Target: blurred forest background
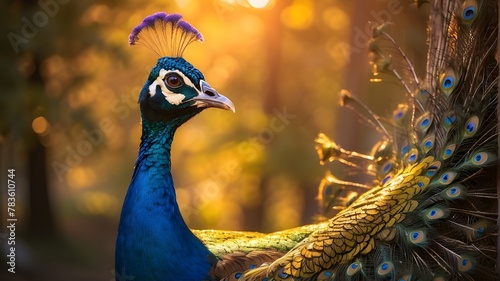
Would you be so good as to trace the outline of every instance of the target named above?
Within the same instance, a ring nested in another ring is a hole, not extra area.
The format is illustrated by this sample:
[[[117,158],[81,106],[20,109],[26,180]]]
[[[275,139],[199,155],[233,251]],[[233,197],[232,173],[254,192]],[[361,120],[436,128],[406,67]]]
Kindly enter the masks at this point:
[[[415,64],[417,72],[423,77],[426,48],[426,6],[418,8],[406,0],[363,1],[317,0],[183,0],[169,1],[95,0],[81,1],[59,0],[7,0],[0,3],[0,53],[0,177],[1,181],[0,206],[1,280],[111,280],[114,276],[114,243],[121,206],[130,179],[140,140],[140,117],[136,102],[139,91],[157,60],[156,54],[142,47],[128,47],[128,34],[145,16],[158,11],[180,13],[204,35],[206,42],[189,46],[183,56],[203,72],[207,81],[216,89],[234,102],[237,114],[219,110],[208,110],[178,130],[173,150],[173,169],[179,204],[189,227],[238,230],[275,231],[312,222],[319,209],[315,200],[318,184],[329,168],[342,179],[356,180],[356,176],[341,173],[346,168],[336,164],[319,165],[313,142],[318,132],[324,132],[346,149],[367,153],[381,137],[359,121],[357,115],[347,109],[338,107],[339,91],[345,87],[379,114],[387,116],[404,97],[403,91],[393,78],[380,74],[385,83],[370,83],[371,74],[368,56],[369,22],[390,21],[395,23],[390,30]],[[7,169],[15,168],[16,194],[16,274],[7,273]]]

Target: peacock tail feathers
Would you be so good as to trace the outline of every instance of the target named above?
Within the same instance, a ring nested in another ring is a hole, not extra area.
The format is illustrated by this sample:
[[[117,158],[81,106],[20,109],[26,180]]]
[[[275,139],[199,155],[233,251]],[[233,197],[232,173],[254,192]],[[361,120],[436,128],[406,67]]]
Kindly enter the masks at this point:
[[[201,240],[211,253],[215,255],[219,261],[210,273],[214,280],[236,280],[243,276],[244,272],[250,269],[258,268],[264,264],[268,264],[282,256],[315,231],[321,228],[323,224],[317,223],[267,234],[256,232],[234,231],[210,230],[192,230],[195,235]]]
[[[382,139],[366,154],[345,150],[322,133],[315,140],[320,162],[338,161],[350,167],[362,170],[373,178],[372,183],[356,183],[344,181],[328,173],[320,184],[318,198],[323,211],[336,208],[339,212],[283,256],[272,263],[246,273],[244,280],[496,280],[497,234],[497,136],[498,62],[496,58],[498,38],[498,3],[494,1],[431,1],[427,74],[425,80],[419,80],[409,59],[388,33],[386,24],[374,27],[369,47],[374,76],[383,71],[394,75],[401,83],[407,102],[397,106],[390,118],[379,117],[347,91],[341,91],[341,104],[355,110],[365,123],[377,130]],[[338,196],[346,190],[353,190],[342,197]]]

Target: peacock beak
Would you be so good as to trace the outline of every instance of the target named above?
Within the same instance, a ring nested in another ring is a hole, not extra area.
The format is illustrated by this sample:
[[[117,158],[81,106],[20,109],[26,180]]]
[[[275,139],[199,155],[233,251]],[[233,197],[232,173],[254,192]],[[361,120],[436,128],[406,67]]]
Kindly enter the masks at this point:
[[[214,89],[206,82],[202,80],[200,84],[201,86],[201,93],[197,96],[191,99],[195,102],[195,106],[200,107],[212,107],[219,108],[227,110],[232,110],[230,111],[235,112],[235,107],[231,100],[224,96],[220,94]]]

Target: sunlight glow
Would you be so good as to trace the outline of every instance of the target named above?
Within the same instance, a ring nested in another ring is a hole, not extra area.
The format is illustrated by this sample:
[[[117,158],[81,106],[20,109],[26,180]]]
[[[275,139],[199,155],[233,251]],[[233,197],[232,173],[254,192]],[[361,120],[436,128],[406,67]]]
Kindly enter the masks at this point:
[[[183,8],[190,4],[192,2],[189,0],[177,0],[175,1],[177,5],[181,8]]]
[[[282,10],[281,15],[281,19],[284,25],[290,28],[297,29],[302,29],[300,30],[307,29],[313,23],[314,13],[312,5],[307,2],[299,1]]]
[[[270,0],[248,0],[248,2],[252,7],[257,8],[259,9],[264,8],[269,4]]]

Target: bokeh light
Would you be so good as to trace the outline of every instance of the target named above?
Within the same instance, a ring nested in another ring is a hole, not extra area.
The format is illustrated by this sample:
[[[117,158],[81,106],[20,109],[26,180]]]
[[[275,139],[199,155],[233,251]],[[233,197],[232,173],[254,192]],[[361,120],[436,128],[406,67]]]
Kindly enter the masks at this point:
[[[281,19],[284,25],[290,28],[297,29],[305,29],[311,26],[314,17],[312,4],[307,1],[299,1],[295,0],[293,4],[285,8],[281,13]]]
[[[79,189],[84,189],[92,187],[95,182],[96,178],[96,174],[94,170],[90,167],[79,166],[81,167],[76,167],[71,169],[68,173],[67,177],[68,185],[70,188],[78,190]]]
[[[45,134],[49,131],[50,125],[45,117],[41,116],[39,116],[32,121],[32,128],[34,132],[40,135],[44,135]]]
[[[248,0],[248,2],[252,7],[262,9],[260,8],[264,8],[268,5],[269,5],[270,0]]]

